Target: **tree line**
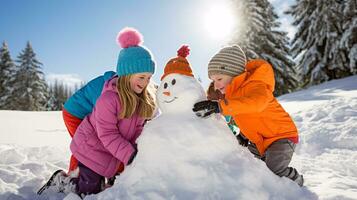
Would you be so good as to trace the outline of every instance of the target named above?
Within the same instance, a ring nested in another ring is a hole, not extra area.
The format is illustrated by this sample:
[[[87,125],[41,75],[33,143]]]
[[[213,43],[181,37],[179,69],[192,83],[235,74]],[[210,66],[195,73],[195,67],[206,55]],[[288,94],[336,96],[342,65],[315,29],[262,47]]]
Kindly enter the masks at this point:
[[[73,88],[62,82],[56,81],[52,84],[47,83],[43,72],[42,71],[42,63],[37,60],[36,55],[29,41],[17,57],[17,60],[14,62],[11,57],[7,43],[3,42],[0,48],[0,109],[5,110],[41,111],[50,111],[61,110],[62,107],[67,98],[73,94],[81,85],[76,86]]]
[[[269,0],[230,0],[235,11],[237,26],[229,43],[241,45],[249,59],[262,58],[268,61],[272,64],[275,74],[275,95],[277,96],[331,80],[357,74],[357,0],[298,0],[284,13],[293,17],[293,24],[297,30],[291,41],[278,19],[279,18]],[[0,109],[19,110],[60,110],[64,102],[77,89],[71,90],[62,83],[56,83],[50,86],[46,82],[41,68],[42,64],[38,61],[29,41],[17,59],[15,64],[11,58],[7,45],[4,41],[0,51]]]

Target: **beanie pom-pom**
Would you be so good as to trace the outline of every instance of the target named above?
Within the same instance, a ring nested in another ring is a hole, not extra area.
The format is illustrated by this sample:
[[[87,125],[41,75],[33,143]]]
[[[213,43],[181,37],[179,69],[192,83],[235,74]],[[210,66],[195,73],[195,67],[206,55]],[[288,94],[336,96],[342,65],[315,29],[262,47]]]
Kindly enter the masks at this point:
[[[117,36],[117,41],[118,45],[122,47],[122,48],[126,48],[134,46],[139,46],[143,41],[143,37],[140,32],[133,28],[126,27],[119,32]]]
[[[178,54],[176,55],[186,58],[189,54],[189,52],[190,50],[188,45],[183,45],[177,52]]]

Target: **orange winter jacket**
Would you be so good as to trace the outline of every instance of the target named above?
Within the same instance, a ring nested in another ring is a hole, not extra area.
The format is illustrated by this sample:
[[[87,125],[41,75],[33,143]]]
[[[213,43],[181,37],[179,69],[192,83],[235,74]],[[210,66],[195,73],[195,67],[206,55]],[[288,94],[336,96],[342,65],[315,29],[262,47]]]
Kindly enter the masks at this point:
[[[246,68],[246,72],[233,78],[232,82],[226,87],[225,98],[219,102],[222,114],[232,116],[240,129],[247,138],[256,145],[259,152],[262,156],[269,145],[278,139],[298,137],[297,128],[289,115],[278,102],[273,95],[274,87],[275,86],[274,73],[271,65],[267,62],[263,60],[257,59],[247,63]]]

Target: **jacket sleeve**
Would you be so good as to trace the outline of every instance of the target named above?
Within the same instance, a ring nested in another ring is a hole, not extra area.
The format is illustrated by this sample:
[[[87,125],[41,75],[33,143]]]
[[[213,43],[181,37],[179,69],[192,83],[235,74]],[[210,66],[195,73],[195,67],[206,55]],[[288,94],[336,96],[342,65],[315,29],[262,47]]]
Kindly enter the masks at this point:
[[[127,164],[130,158],[135,151],[135,149],[131,143],[122,136],[117,126],[118,120],[118,107],[120,106],[118,96],[115,92],[104,92],[99,98],[96,104],[94,112],[95,117],[96,121],[96,128],[98,137],[106,149],[115,157],[125,164]]]
[[[234,116],[238,114],[242,114],[255,113],[260,112],[265,109],[272,96],[271,92],[268,88],[267,84],[263,82],[258,81],[254,81],[244,86],[243,91],[244,95],[239,97],[235,97],[229,98],[224,100],[220,100],[220,105],[221,111],[223,115],[227,115]]]

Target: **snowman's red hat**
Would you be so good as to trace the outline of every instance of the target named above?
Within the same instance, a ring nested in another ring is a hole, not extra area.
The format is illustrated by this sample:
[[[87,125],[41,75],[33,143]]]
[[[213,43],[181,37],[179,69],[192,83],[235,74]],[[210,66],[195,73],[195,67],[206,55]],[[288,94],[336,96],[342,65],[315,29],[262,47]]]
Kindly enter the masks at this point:
[[[188,45],[183,45],[177,52],[177,57],[170,60],[168,62],[165,67],[164,72],[164,73],[161,78],[162,81],[167,75],[174,73],[180,74],[193,77],[194,76],[192,72],[192,70],[188,61],[186,58],[189,54],[190,49],[189,49]]]

